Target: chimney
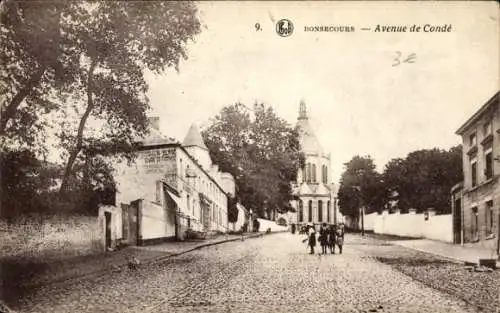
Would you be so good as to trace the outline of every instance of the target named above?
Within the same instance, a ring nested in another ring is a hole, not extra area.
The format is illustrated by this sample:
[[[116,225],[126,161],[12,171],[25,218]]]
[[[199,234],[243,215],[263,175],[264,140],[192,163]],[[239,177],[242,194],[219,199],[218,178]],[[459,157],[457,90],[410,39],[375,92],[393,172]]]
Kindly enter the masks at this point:
[[[149,123],[149,124],[152,129],[159,130],[159,117],[157,116],[153,116],[155,117],[148,117]]]

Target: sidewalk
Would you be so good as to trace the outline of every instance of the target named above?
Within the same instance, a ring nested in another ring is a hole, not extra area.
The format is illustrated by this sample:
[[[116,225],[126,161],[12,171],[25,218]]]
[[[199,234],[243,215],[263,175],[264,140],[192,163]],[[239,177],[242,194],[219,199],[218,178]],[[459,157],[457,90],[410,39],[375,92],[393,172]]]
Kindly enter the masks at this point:
[[[139,260],[141,265],[159,262],[167,258],[183,254],[200,248],[232,241],[242,240],[242,235],[222,235],[217,237],[204,240],[199,240],[176,242],[170,242],[157,245],[147,246],[131,246],[118,251],[103,254],[82,256],[59,260],[52,259],[48,260],[25,260],[13,258],[8,258],[0,259],[0,263],[2,270],[2,274],[4,291],[11,287],[14,293],[23,290],[27,290],[38,287],[42,285],[65,283],[91,277],[122,270],[127,267],[127,258],[132,256]],[[264,232],[257,233],[248,233],[244,235],[244,239],[259,237],[263,236]]]
[[[391,241],[391,243],[424,252],[437,255],[454,260],[458,262],[464,262],[477,264],[479,258],[489,258],[493,257],[499,259],[495,251],[478,245],[468,245],[462,246],[458,244],[453,244],[437,241],[426,239],[417,239],[413,240],[403,240]],[[497,260],[497,268],[500,268],[500,262]]]

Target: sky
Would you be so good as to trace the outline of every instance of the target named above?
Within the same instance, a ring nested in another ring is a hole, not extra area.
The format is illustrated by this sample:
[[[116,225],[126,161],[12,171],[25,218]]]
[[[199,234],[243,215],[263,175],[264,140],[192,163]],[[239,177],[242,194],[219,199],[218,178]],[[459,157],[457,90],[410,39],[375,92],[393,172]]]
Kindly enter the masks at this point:
[[[337,182],[347,162],[355,155],[370,155],[381,172],[389,159],[406,156],[411,151],[436,147],[447,149],[462,142],[454,132],[499,89],[499,6],[493,2],[346,2],[338,2],[203,2],[199,3],[199,16],[204,27],[195,40],[187,45],[189,58],[181,63],[179,73],[172,70],[158,76],[148,74],[150,89],[148,94],[152,107],[151,116],[160,116],[160,129],[164,134],[182,141],[192,122],[203,126],[224,107],[239,101],[251,106],[255,101],[261,101],[273,107],[280,116],[295,126],[301,99],[306,102],[311,124],[324,150],[332,153],[331,172],[333,179]],[[451,32],[374,32],[376,26],[409,26],[415,24],[421,27],[427,24],[440,26],[451,25]],[[304,26],[354,26],[354,32],[304,32]],[[284,18],[293,22],[294,32],[289,37],[280,37],[275,30],[276,22]],[[403,63],[393,67],[398,50],[403,58],[414,53],[414,63]],[[255,30],[258,22],[262,30]],[[367,32],[360,28],[371,28]]]

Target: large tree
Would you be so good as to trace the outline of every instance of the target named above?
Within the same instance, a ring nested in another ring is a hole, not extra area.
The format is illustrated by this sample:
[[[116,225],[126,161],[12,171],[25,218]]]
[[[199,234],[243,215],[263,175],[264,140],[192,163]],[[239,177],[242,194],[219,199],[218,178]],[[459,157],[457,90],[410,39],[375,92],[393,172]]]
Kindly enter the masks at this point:
[[[256,104],[252,110],[243,105],[238,103],[221,109],[221,113],[211,120],[211,125],[203,131],[203,136],[210,151],[211,158],[222,170],[230,173],[235,177],[238,197],[244,206],[251,209],[255,209],[260,216],[264,216],[264,209],[270,214],[276,210],[289,210],[289,202],[293,197],[290,183],[296,179],[297,171],[303,162],[297,131],[275,113],[273,109],[262,104]]]
[[[71,54],[62,55],[66,42],[63,37],[66,32],[64,17],[77,6],[76,2],[44,1],[25,1],[5,0],[0,5],[0,54],[2,62],[2,70],[0,74],[0,134],[2,148],[14,145],[23,145],[32,149],[37,146],[39,152],[43,149],[44,129],[47,125],[40,119],[41,115],[57,108],[57,104],[54,100],[55,95],[51,92],[54,87],[61,88],[68,81],[72,81],[69,77],[73,71],[69,68],[80,58],[78,54]]]
[[[462,146],[456,146],[447,151],[440,149],[434,149],[420,150],[409,153],[405,159],[393,159],[386,165],[383,176],[388,188],[398,191],[399,197],[399,204],[402,209],[414,208],[420,211],[430,208],[433,208],[444,213],[450,211],[450,198],[449,193],[452,186],[463,180],[462,165]]]
[[[9,1],[2,6],[1,15],[2,19],[1,30],[2,42],[9,43],[1,48],[2,58],[6,63],[5,83],[0,90],[4,100],[1,105],[0,133],[29,143],[33,134],[43,134],[43,125],[37,123],[40,111],[57,109],[57,117],[61,122],[59,135],[61,146],[67,151],[65,171],[61,191],[66,189],[75,164],[87,158],[86,152],[93,153],[130,152],[135,139],[147,131],[146,111],[150,108],[146,94],[148,87],[144,75],[144,69],[160,74],[170,67],[177,69],[181,58],[187,59],[186,43],[201,31],[196,5],[190,2],[145,1],[141,2],[108,1],[94,2],[77,1],[59,2],[33,2]],[[33,132],[33,125],[40,127]]]
[[[356,155],[348,162],[344,164],[345,170],[342,174],[338,193],[339,205],[341,213],[348,216],[352,216],[356,218],[359,216],[359,208],[364,205],[365,211],[367,213],[381,210],[385,204],[386,194],[386,190],[381,175],[377,172],[373,159],[369,156],[364,157]]]

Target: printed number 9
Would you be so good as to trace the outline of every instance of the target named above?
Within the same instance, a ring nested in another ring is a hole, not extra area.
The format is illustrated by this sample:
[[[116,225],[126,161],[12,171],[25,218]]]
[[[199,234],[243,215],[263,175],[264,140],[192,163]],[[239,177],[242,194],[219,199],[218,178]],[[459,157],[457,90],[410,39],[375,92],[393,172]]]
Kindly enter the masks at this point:
[[[261,29],[260,23],[256,23],[255,26],[256,31],[260,31]]]

